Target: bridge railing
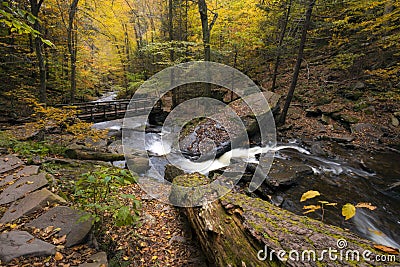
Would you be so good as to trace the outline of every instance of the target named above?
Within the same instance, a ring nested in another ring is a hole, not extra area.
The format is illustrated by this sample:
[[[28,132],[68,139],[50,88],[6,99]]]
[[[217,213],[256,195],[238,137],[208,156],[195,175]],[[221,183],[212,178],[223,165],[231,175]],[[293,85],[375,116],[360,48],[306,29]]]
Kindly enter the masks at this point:
[[[109,118],[119,118],[124,116],[126,112],[129,112],[129,116],[133,116],[141,114],[152,109],[153,107],[153,103],[151,99],[145,98],[140,98],[142,99],[137,99],[131,103],[131,100],[119,100],[99,102],[76,103],[68,104],[63,104],[55,106],[57,107],[75,107],[78,111],[77,117],[83,120],[90,121],[95,122],[93,121],[105,120]],[[158,107],[159,105],[154,106]]]

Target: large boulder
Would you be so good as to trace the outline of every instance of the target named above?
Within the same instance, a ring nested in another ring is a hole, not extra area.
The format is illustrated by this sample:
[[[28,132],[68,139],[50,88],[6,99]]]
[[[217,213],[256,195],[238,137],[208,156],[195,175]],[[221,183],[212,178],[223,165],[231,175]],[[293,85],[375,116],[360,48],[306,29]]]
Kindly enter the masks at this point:
[[[213,152],[216,151],[216,156],[220,156],[231,148],[232,143],[239,144],[246,141],[245,135],[251,136],[257,133],[259,129],[257,119],[266,121],[266,123],[271,123],[268,120],[270,113],[275,114],[278,112],[279,108],[280,95],[270,92],[263,92],[264,97],[268,101],[269,107],[265,107],[260,94],[255,94],[245,97],[246,102],[241,99],[231,102],[227,107],[235,112],[242,122],[237,124],[229,115],[224,114],[224,111],[220,111],[211,118],[206,118],[195,121],[191,124],[187,124],[182,131],[180,138],[180,148],[183,153],[192,156],[203,156],[209,154],[213,157]],[[241,123],[244,125],[246,132],[242,131]],[[252,103],[250,108],[245,102]],[[226,125],[231,128],[229,130],[225,128]]]

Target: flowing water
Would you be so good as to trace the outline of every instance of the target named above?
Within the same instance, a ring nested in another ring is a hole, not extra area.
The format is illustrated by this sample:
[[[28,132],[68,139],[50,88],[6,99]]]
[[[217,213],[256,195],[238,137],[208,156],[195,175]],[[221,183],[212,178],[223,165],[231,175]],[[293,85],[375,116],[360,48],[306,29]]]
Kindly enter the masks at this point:
[[[173,147],[168,131],[154,131],[147,133],[144,143],[138,139],[136,128],[145,127],[139,122],[144,120],[138,119],[138,123],[128,131],[127,140],[133,147],[138,144],[138,148],[144,146],[150,156],[151,169],[145,175],[163,179],[165,165],[171,163],[188,172],[199,172],[206,175],[214,171],[228,166],[234,161],[239,161],[258,164],[258,155],[263,153],[274,152],[277,160],[284,162],[291,168],[301,167],[310,169],[309,173],[298,177],[295,186],[275,191],[271,197],[283,198],[282,207],[295,213],[302,214],[304,205],[320,204],[316,201],[321,200],[338,203],[338,206],[325,207],[323,219],[319,211],[308,216],[332,224],[347,228],[377,243],[393,247],[400,248],[400,186],[391,188],[392,185],[400,181],[400,154],[392,151],[381,151],[367,154],[362,151],[353,150],[336,145],[334,158],[323,157],[314,155],[299,143],[293,142],[272,147],[253,147],[246,149],[234,149],[213,160],[195,160],[183,155]],[[370,203],[378,208],[373,211],[366,209],[358,209],[355,217],[347,221],[341,216],[341,207],[347,203],[357,204],[361,202]],[[301,194],[309,190],[316,190],[322,193],[320,197],[300,203]],[[121,120],[96,125],[99,128],[107,128],[120,129],[122,124]]]

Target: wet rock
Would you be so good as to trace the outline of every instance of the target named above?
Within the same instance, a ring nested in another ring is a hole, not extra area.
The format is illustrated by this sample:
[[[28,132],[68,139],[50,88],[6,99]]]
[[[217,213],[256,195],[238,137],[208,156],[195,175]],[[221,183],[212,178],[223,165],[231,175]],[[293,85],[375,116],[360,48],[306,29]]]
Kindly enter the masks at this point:
[[[271,113],[277,114],[279,110],[279,102],[282,96],[269,92],[263,92],[263,95],[269,104],[269,110],[264,104],[259,94],[255,94],[245,97],[245,101],[241,99],[234,101],[228,105],[229,110],[234,110],[240,118],[240,123],[232,117],[226,109],[216,111],[212,119],[203,119],[199,121],[195,121],[184,129],[180,139],[180,147],[181,151],[191,156],[207,155],[215,150],[217,152],[215,156],[218,157],[228,150],[232,143],[239,144],[246,141],[245,136],[250,136],[256,134],[259,129],[257,119],[266,124],[273,124]],[[244,102],[252,103],[251,110]],[[227,125],[229,129],[223,127]]]
[[[34,192],[29,194],[24,198],[17,202],[13,203],[0,220],[0,223],[5,223],[10,222],[19,218],[23,216],[31,214],[49,205],[60,203],[65,203],[65,200],[46,189],[42,189],[42,190]]]
[[[12,182],[14,182],[20,178],[37,174],[39,169],[39,166],[35,166],[31,165],[33,166],[24,166],[22,169],[15,173],[7,176],[3,179],[0,178],[0,187],[1,187]]]
[[[58,232],[58,236],[62,236],[66,235],[66,241],[65,246],[70,247],[81,243],[85,238],[90,231],[92,227],[92,222],[90,218],[83,220],[82,219],[83,216],[87,217],[89,214],[85,212],[72,209],[68,207],[62,206],[58,206],[53,208],[38,218],[27,224],[28,227],[33,227],[43,229],[49,226],[53,226],[56,228],[61,228],[60,232]]]
[[[296,184],[297,180],[305,175],[309,175],[313,173],[312,169],[310,167],[299,161],[295,161],[293,158],[291,161],[279,159],[274,159],[273,165],[272,165],[269,174],[268,172],[268,177],[265,182],[268,185],[273,188],[286,188]]]
[[[129,156],[126,163],[130,170],[138,174],[143,174],[147,172],[150,168],[149,161],[149,159],[145,157],[135,156]]]
[[[108,265],[107,255],[106,252],[99,252],[91,256],[87,262],[79,265],[79,267],[107,267]]]
[[[399,125],[399,120],[394,116],[392,116],[391,119],[391,124],[396,127],[400,126]]]
[[[13,259],[23,256],[26,257],[31,257],[35,256],[38,257],[43,256],[54,255],[56,251],[55,250],[55,246],[34,237],[27,232],[23,231],[13,231],[9,232],[0,234],[0,260],[5,263],[7,263]]]
[[[171,164],[167,164],[165,167],[165,170],[164,179],[170,182],[172,182],[174,178],[180,175],[183,175],[185,172],[181,169]]]
[[[274,195],[273,197],[272,195],[271,201],[273,205],[274,203],[274,205],[279,207],[282,206],[283,202],[284,202],[284,198],[283,197],[278,195]]]
[[[3,173],[13,170],[23,165],[23,164],[22,160],[17,157],[13,155],[7,155],[0,158],[0,174]]]
[[[326,156],[328,155],[327,151],[325,151],[321,143],[317,142],[315,143],[313,143],[310,148],[310,152],[315,155],[322,156]]]
[[[43,187],[47,185],[48,182],[44,173],[27,177],[21,178],[15,183],[7,187],[0,195],[0,205],[6,204],[21,198],[28,193],[32,192]]]

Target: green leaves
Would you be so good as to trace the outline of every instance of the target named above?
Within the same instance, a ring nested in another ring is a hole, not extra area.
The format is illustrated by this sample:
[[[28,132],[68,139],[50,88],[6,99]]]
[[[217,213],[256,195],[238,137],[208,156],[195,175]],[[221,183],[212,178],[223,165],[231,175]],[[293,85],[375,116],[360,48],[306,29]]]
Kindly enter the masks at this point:
[[[139,202],[134,195],[124,194],[120,195],[118,191],[120,187],[128,185],[136,181],[135,179],[130,173],[125,170],[121,170],[113,168],[106,168],[102,167],[95,171],[83,174],[81,178],[75,183],[75,199],[83,210],[90,212],[95,226],[97,229],[103,227],[102,223],[105,219],[105,217],[112,218],[113,222],[116,226],[125,226],[135,224],[139,219],[140,200]],[[125,205],[125,199],[132,204],[129,206]]]

